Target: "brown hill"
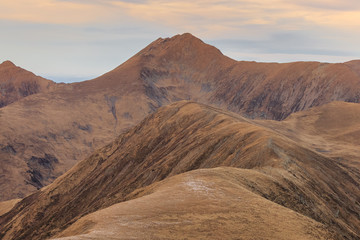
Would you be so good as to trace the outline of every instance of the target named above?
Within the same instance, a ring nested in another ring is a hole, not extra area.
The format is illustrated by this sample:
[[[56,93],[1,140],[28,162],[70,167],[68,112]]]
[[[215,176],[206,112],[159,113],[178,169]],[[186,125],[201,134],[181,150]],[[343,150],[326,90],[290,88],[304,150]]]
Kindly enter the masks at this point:
[[[345,65],[347,65],[349,67],[360,76],[360,60],[354,60],[352,61],[346,62]]]
[[[112,71],[92,80],[79,83],[57,86],[53,91],[29,96],[1,109],[0,114],[0,186],[4,191],[0,193],[0,200],[23,197],[48,184],[97,148],[113,140],[117,135],[140,121],[159,107],[183,99],[196,101],[216,106],[254,118],[283,119],[291,113],[336,100],[359,102],[360,78],[354,67],[349,67],[350,63],[340,64],[329,64],[313,62],[303,62],[283,64],[272,63],[238,62],[223,55],[218,49],[204,43],[190,34],[184,34],[169,38],[156,40],[129,60]]]
[[[0,64],[0,108],[5,106],[27,96],[41,92],[45,92],[50,90],[55,84],[55,83],[51,81],[35,75],[28,71],[16,66],[10,61],[6,61]]]
[[[257,123],[270,128],[323,155],[331,157],[344,164],[360,169],[360,104],[355,103],[333,102],[322,106],[312,108],[306,111],[295,113],[283,121],[279,122],[275,121],[257,121]]]
[[[142,189],[146,195],[133,200],[113,205],[110,207],[85,216],[58,235],[59,239],[75,240],[80,239],[209,239],[282,239],[286,240],[311,239],[333,239],[332,233],[328,231],[324,225],[291,210],[274,203],[253,193],[246,188],[245,178],[250,179],[258,178],[264,180],[261,184],[266,184],[269,179],[258,171],[224,167],[219,168],[195,170],[171,177]]]
[[[0,236],[4,239],[43,239],[60,232],[85,215],[121,202],[149,194],[148,188],[141,189],[166,178],[195,169],[227,166],[252,170],[238,172],[239,184],[256,194],[308,217],[324,225],[335,234],[334,239],[357,239],[360,234],[360,221],[358,217],[360,193],[359,187],[360,177],[359,170],[339,164],[335,159],[329,158],[296,143],[287,137],[252,122],[235,114],[196,103],[180,102],[163,108],[146,118],[137,126],[120,135],[116,141],[97,151],[88,158],[78,164],[52,184],[22,200],[9,212],[0,218]],[[315,233],[322,230],[316,228]]]

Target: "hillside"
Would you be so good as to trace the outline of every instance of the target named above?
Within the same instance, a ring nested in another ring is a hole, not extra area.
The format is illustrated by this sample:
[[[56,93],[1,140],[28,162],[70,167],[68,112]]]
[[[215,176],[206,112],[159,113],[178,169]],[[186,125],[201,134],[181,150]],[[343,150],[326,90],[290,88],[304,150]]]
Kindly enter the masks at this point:
[[[0,193],[0,201],[15,198],[22,198],[50,183],[80,160],[87,156],[96,149],[110,142],[120,134],[136,124],[160,107],[181,100],[191,100],[229,110],[251,118],[282,120],[293,112],[304,110],[314,106],[322,105],[335,100],[353,102],[359,102],[360,82],[356,61],[342,64],[332,64],[313,62],[302,62],[282,64],[272,63],[238,62],[223,55],[218,49],[203,42],[190,34],[184,34],[164,39],[159,38],[127,61],[115,69],[95,79],[78,83],[57,85],[52,91],[33,94],[0,109],[0,187],[5,190]]]
[[[320,154],[333,158],[342,163],[360,169],[360,104],[339,102],[333,102],[322,106],[312,108],[308,110],[292,114],[288,118],[281,122],[275,121],[256,121],[257,123],[272,129],[317,152]]]
[[[50,90],[54,87],[55,83],[51,81],[35,75],[32,73],[26,70],[16,66],[10,61],[6,61],[0,64],[0,108],[12,103],[27,96],[41,92],[45,92]]]
[[[216,239],[301,239],[327,240],[332,239],[332,234],[324,225],[302,215],[263,198],[247,189],[244,177],[249,178],[259,178],[265,180],[262,184],[268,180],[264,175],[256,171],[224,167],[219,168],[195,170],[171,177],[142,189],[147,195],[136,199],[114,205],[83,217],[57,236],[68,236],[56,239],[60,240],[97,239],[197,239],[209,238]]]
[[[357,239],[360,234],[360,221],[358,217],[360,192],[359,188],[360,176],[359,170],[339,164],[335,159],[327,157],[301,145],[282,135],[233,113],[200,104],[188,102],[180,102],[161,108],[155,113],[145,118],[141,123],[122,134],[112,143],[97,151],[79,163],[68,172],[53,183],[19,202],[12,210],[0,218],[0,236],[4,239],[42,239],[58,234],[85,215],[121,202],[152,194],[147,186],[176,175],[193,170],[223,166],[249,170],[235,171],[241,187],[273,202],[312,219],[319,223],[313,222],[293,213],[296,221],[316,226],[313,234],[318,234],[325,230],[318,224],[323,224],[333,235],[335,239]]]

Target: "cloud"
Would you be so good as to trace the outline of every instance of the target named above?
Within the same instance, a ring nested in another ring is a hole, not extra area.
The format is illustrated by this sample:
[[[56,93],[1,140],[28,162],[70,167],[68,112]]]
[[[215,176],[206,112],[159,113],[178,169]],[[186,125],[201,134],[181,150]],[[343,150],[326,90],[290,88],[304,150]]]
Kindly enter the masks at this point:
[[[345,11],[349,11],[360,10],[360,2],[357,0],[304,0],[300,1],[296,0],[291,0],[289,1],[295,5],[302,6],[310,8],[315,8],[318,10],[326,10]]]
[[[5,0],[0,0],[0,19],[4,20],[8,20],[54,24],[68,24],[68,25],[89,23],[102,22],[104,23],[113,21],[115,16],[117,20],[122,18],[121,17],[124,13],[121,14],[121,9],[114,9],[111,4],[106,4],[106,1],[68,1],[46,0],[34,0],[30,1],[24,0],[9,1]]]
[[[58,2],[70,2],[82,4],[86,5],[90,4],[105,5],[111,5],[111,2],[120,2],[135,3],[141,3],[143,4],[147,2],[147,0],[86,0],[88,1],[80,0],[55,0]]]
[[[62,24],[79,24],[100,22],[111,24],[129,18],[150,22],[174,28],[179,31],[192,31],[198,33],[202,36],[229,33],[240,26],[251,24],[256,25],[270,25],[281,22],[284,29],[300,29],[305,21],[316,25],[325,26],[344,27],[352,29],[358,28],[360,24],[360,2],[356,0],[267,0],[240,0],[236,1],[224,0],[182,0],[167,1],[161,0],[91,0],[87,1],[79,0],[20,0],[14,1],[0,0],[0,18],[23,21],[40,22]],[[298,18],[298,22],[286,24],[281,19]]]
[[[219,35],[232,35],[233,32],[247,25],[262,26],[275,26],[284,30],[300,30],[312,25],[328,27],[345,28],[354,30],[359,28],[360,22],[360,4],[354,1],[348,0],[343,3],[338,0],[323,1],[323,0],[306,1],[284,0],[272,0],[262,1],[258,0],[220,1],[215,0],[183,1],[174,1],[151,0],[141,3],[133,3],[122,1],[112,1],[113,5],[119,7],[133,18],[142,19],[146,21],[173,27],[180,32],[187,31],[197,32],[202,37],[209,37]],[[289,19],[293,20],[290,22],[285,22]]]

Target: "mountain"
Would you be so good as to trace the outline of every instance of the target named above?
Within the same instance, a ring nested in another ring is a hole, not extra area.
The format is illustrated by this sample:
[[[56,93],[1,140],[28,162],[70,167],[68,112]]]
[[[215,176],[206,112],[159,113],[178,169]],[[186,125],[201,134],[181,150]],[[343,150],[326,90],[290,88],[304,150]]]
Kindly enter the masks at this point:
[[[360,102],[360,77],[356,61],[345,63],[333,64],[314,62],[300,62],[280,64],[276,63],[239,62],[226,57],[216,48],[206,44],[190,34],[184,34],[169,38],[156,40],[124,64],[112,71],[92,81],[92,86],[110,85],[114,86],[120,78],[122,83],[126,82],[124,91],[128,92],[137,89],[143,89],[147,97],[154,101],[151,105],[151,109],[179,100],[191,100],[220,106],[234,112],[241,113],[253,118],[260,118],[280,120],[284,119],[293,112],[302,111],[314,106],[319,106],[333,101]]]
[[[313,62],[302,62],[282,64],[274,63],[239,62],[224,56],[218,49],[205,43],[190,34],[183,34],[169,38],[156,40],[117,68],[95,79],[78,83],[57,85],[52,91],[33,94],[0,109],[0,187],[5,190],[0,193],[0,201],[15,198],[21,198],[49,184],[80,160],[98,148],[112,141],[121,133],[138,123],[158,108],[180,100],[190,100],[223,108],[250,118],[284,120],[290,113],[335,101],[359,102],[360,79],[355,62],[332,64]]]
[[[12,103],[18,100],[27,96],[41,92],[45,92],[50,90],[56,84],[51,81],[35,75],[32,73],[26,70],[16,66],[10,61],[6,61],[0,64],[0,108]]]
[[[156,204],[156,202],[142,202],[158,195],[166,188],[175,188],[175,193],[179,195],[177,183],[187,179],[188,183],[187,188],[211,193],[213,187],[219,186],[214,196],[221,194],[221,189],[226,188],[231,194],[224,193],[224,201],[234,204],[241,204],[236,209],[236,214],[240,214],[242,208],[255,206],[234,202],[242,191],[245,199],[259,201],[258,209],[254,211],[259,213],[259,222],[236,222],[236,218],[231,219],[231,214],[224,216],[227,228],[234,224],[246,224],[238,226],[251,226],[256,225],[260,228],[267,228],[264,211],[260,206],[270,206],[270,217],[278,211],[277,219],[287,212],[286,216],[292,219],[290,223],[299,222],[299,236],[306,233],[309,239],[315,239],[323,233],[329,235],[333,239],[357,239],[360,235],[359,203],[360,195],[360,170],[342,164],[336,160],[304,146],[277,132],[231,112],[192,102],[178,102],[161,108],[155,113],[148,116],[139,124],[123,133],[113,142],[95,152],[52,183],[20,201],[12,210],[0,217],[0,238],[5,239],[42,239],[57,235],[58,237],[87,232],[97,224],[91,221],[93,215],[84,216],[91,213],[103,215],[107,208],[120,203],[120,211],[135,202],[140,202],[138,206]],[[202,174],[192,170],[225,167],[230,169],[205,170],[203,178],[204,184],[199,186],[197,174]],[[213,202],[213,213],[232,212],[232,207],[218,206]],[[197,212],[201,213],[201,206],[192,206],[191,201],[184,197],[189,209],[195,208]],[[302,226],[314,226],[310,232],[306,232]],[[139,213],[140,219],[144,219],[149,212]],[[210,222],[204,229],[213,229]],[[174,176],[188,171],[188,175]],[[180,231],[187,223],[181,222]],[[166,212],[167,202],[163,209],[155,208]],[[201,200],[212,201],[205,197]],[[159,185],[150,185],[162,181]],[[144,224],[152,224],[150,220]],[[224,174],[229,177],[223,179]],[[94,213],[102,209],[105,211]],[[155,230],[154,234],[161,234]]]

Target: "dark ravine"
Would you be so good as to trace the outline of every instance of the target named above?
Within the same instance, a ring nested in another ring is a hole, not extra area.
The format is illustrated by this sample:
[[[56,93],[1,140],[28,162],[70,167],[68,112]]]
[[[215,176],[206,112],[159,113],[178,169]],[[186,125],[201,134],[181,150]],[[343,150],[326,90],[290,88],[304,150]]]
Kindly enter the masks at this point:
[[[9,212],[0,218],[0,235],[2,239],[45,239],[63,230],[82,216],[117,203],[141,196],[136,190],[175,175],[197,169],[224,166],[255,170],[267,176],[270,186],[266,186],[256,179],[244,178],[244,184],[249,190],[263,197],[311,218],[323,224],[334,233],[335,239],[357,239],[360,235],[360,221],[358,217],[360,192],[359,188],[360,176],[359,170],[346,167],[334,160],[302,146],[284,136],[230,112],[191,102],[180,102],[159,109],[157,112],[145,118],[141,123],[122,134],[112,143],[97,151],[89,157],[79,163],[68,172],[53,183],[21,201]]]
[[[53,171],[54,171],[54,165],[58,163],[58,159],[55,157],[49,154],[45,154],[45,156],[40,158],[38,157],[32,156],[27,162],[27,164],[29,168],[28,173],[30,174],[30,178],[27,183],[32,185],[38,189],[42,188],[50,183],[55,179]]]

